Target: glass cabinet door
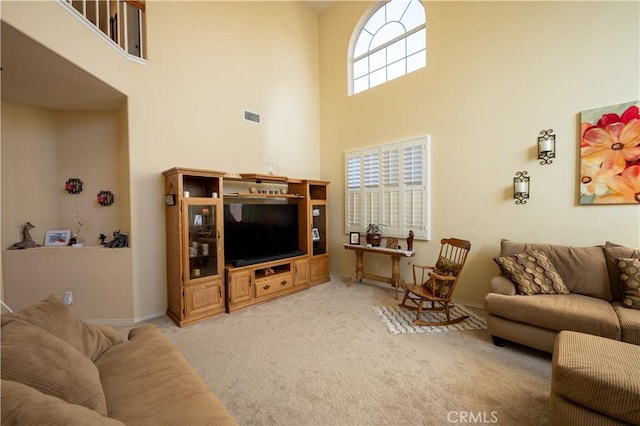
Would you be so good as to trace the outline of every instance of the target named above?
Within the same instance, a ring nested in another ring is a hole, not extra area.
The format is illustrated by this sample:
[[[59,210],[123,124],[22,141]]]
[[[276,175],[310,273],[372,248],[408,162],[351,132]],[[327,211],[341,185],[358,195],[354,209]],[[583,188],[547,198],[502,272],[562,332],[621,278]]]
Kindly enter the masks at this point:
[[[218,205],[214,204],[187,204],[187,221],[188,238],[186,250],[188,250],[189,277],[191,280],[203,277],[218,275],[218,270],[219,266],[217,261],[218,253],[218,239],[220,223],[218,223],[217,214]]]
[[[327,228],[326,223],[327,219],[326,214],[326,205],[322,204],[312,204],[311,208],[312,220],[312,236],[313,250],[312,255],[317,255],[327,253]]]

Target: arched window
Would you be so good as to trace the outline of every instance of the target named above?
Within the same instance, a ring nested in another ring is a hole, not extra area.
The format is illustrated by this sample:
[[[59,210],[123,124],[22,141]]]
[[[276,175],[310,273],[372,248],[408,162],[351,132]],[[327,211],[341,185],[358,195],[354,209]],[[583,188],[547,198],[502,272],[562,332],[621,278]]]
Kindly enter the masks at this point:
[[[390,0],[375,9],[361,27],[356,29],[358,37],[352,42],[351,55],[351,94],[355,94],[404,75],[426,66],[426,37],[425,10],[420,0]]]

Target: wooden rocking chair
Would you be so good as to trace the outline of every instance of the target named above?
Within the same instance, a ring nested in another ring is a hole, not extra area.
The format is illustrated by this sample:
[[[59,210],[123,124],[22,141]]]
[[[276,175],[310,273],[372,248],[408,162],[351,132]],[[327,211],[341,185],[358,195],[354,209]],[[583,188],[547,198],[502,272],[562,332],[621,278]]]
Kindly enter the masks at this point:
[[[450,306],[453,293],[461,273],[471,246],[469,241],[452,238],[441,240],[441,248],[436,266],[423,266],[411,263],[413,274],[413,283],[404,285],[405,292],[402,302],[398,306],[417,311],[413,325],[429,325],[434,326],[454,324],[468,318],[468,316],[463,316],[451,319]],[[439,321],[426,321],[421,318],[421,314],[426,311],[445,312],[447,320]],[[425,302],[430,303],[430,307],[424,307]],[[413,305],[406,305],[410,301]]]

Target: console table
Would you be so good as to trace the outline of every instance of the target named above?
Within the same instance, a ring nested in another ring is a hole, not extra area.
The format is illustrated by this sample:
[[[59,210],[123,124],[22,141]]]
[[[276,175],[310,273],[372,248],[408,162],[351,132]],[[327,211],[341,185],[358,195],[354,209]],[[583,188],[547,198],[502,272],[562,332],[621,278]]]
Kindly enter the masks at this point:
[[[350,286],[356,279],[361,282],[363,278],[379,281],[391,284],[396,290],[395,296],[397,300],[397,290],[402,285],[403,281],[400,275],[400,259],[403,257],[414,257],[416,252],[414,251],[377,247],[370,247],[359,245],[355,245],[344,243],[344,249],[355,251],[356,257],[356,269],[347,286]],[[382,276],[365,272],[363,258],[365,252],[370,253],[390,256],[392,261],[392,270],[391,277]]]

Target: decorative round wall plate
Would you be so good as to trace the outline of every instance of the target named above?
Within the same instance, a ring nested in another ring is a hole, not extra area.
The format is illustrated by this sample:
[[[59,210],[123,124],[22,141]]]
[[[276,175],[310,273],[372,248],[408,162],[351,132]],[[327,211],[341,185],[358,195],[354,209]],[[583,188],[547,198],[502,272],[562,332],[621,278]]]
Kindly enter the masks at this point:
[[[97,195],[97,199],[98,203],[102,206],[109,206],[113,204],[114,200],[114,196],[112,192],[108,191],[100,191]]]
[[[70,178],[66,181],[65,186],[65,190],[70,194],[79,194],[83,189],[83,182],[78,178]]]

